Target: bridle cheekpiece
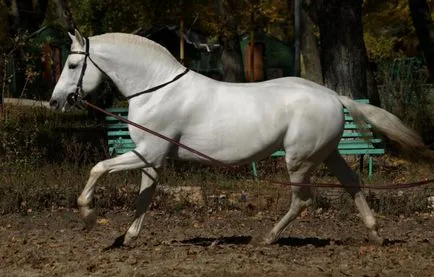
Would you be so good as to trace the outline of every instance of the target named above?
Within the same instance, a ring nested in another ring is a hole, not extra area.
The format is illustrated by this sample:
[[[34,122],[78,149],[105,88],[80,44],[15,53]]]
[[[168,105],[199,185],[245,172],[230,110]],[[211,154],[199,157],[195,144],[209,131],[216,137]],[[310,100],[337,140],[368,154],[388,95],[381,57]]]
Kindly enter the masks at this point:
[[[82,83],[83,85],[83,79],[87,65],[87,59],[89,56],[89,41],[87,37],[84,38],[85,44],[85,51],[71,51],[70,54],[77,54],[84,55],[85,57],[81,71],[77,84],[75,92],[68,95],[67,99],[68,103],[72,106],[73,105],[84,97],[83,92]]]

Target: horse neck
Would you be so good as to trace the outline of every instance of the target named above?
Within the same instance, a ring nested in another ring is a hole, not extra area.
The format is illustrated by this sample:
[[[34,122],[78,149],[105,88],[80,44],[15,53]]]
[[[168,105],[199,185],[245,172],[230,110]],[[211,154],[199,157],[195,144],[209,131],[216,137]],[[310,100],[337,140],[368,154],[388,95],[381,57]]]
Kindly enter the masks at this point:
[[[91,50],[91,58],[96,57],[95,62],[115,84],[122,95],[126,97],[162,84],[171,80],[178,74],[186,69],[176,59],[163,49],[159,49],[156,46],[148,47],[141,45],[137,45],[100,43],[96,46],[93,54]]]

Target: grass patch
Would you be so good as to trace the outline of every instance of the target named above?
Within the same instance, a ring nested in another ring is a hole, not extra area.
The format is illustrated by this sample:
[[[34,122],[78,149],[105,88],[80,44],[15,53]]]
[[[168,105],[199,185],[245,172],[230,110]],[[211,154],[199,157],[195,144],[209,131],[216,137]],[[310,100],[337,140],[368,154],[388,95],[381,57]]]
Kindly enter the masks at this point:
[[[256,211],[285,210],[290,205],[290,188],[265,182],[256,182],[251,178],[251,174],[246,168],[240,167],[240,172],[230,173],[215,168],[191,165],[177,166],[169,163],[161,172],[159,179],[162,185],[177,186],[196,186],[201,187],[206,201],[205,209],[211,208],[226,209],[248,209]],[[0,176],[0,213],[25,213],[29,211],[56,209],[60,207],[75,208],[77,198],[87,180],[91,165],[79,166],[69,163],[61,164],[47,164],[36,167],[17,167],[12,170],[4,170]],[[134,209],[135,202],[140,184],[140,171],[135,170],[126,172],[119,172],[103,176],[98,182],[95,197],[95,205],[100,209]],[[433,186],[403,190],[381,191],[365,191],[369,203],[375,212],[383,214],[402,215],[408,215],[417,212],[430,212],[428,205],[428,196],[434,195]],[[335,210],[344,215],[355,213],[354,205],[349,196],[340,189],[315,188],[313,209]],[[169,211],[177,211],[192,207],[187,200],[175,203],[165,196],[157,196],[152,207]],[[228,199],[232,195],[247,195],[245,201],[233,204],[215,199],[223,195]],[[315,175],[314,179],[318,182],[337,182],[332,176],[321,176]],[[394,178],[411,181],[420,175],[409,177],[409,173],[402,172],[400,177]],[[374,182],[386,179],[391,180],[386,176],[377,177]],[[239,173],[247,171],[245,175]],[[270,174],[268,178],[275,178]]]

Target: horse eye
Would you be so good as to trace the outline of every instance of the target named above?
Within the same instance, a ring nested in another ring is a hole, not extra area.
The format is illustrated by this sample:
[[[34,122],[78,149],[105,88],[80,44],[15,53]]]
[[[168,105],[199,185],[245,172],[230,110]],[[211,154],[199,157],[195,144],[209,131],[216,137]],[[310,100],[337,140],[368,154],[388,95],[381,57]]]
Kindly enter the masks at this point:
[[[77,64],[68,64],[68,68],[71,69],[75,69],[77,66]]]

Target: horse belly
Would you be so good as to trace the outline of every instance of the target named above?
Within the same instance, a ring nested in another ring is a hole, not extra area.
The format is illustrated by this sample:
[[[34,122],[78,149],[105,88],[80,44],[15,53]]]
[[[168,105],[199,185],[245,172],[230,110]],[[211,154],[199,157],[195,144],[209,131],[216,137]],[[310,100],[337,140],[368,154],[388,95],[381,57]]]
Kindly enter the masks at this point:
[[[203,133],[198,133],[194,136],[181,136],[180,142],[216,160],[230,164],[242,164],[249,163],[255,160],[259,160],[269,156],[275,151],[282,148],[284,130],[279,130],[275,128],[244,128],[244,131],[239,128],[229,132],[219,131],[213,132],[208,135]],[[171,152],[170,156],[183,160],[198,161],[207,161],[207,157],[202,157],[184,148],[177,147],[176,150]]]

